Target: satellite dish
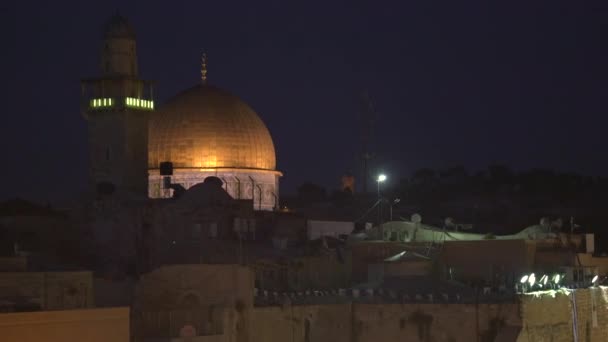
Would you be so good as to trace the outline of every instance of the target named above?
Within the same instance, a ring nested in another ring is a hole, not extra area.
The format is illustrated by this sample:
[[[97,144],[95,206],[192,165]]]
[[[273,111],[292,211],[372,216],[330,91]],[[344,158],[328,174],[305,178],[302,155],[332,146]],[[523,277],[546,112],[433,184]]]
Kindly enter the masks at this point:
[[[422,222],[422,218],[420,214],[416,213],[411,216],[411,222],[416,223],[420,223]]]

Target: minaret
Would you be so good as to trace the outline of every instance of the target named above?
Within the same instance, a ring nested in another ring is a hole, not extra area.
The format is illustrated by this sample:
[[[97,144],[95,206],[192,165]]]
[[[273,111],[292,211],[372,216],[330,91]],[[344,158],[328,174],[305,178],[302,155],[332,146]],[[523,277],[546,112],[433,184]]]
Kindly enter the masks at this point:
[[[135,193],[142,196],[147,196],[148,174],[148,123],[149,117],[154,108],[152,82],[138,79],[138,75],[135,32],[126,19],[117,13],[108,22],[104,28],[101,55],[101,77],[82,80],[82,112],[88,123],[90,162],[90,186],[95,193],[108,195],[117,191]]]

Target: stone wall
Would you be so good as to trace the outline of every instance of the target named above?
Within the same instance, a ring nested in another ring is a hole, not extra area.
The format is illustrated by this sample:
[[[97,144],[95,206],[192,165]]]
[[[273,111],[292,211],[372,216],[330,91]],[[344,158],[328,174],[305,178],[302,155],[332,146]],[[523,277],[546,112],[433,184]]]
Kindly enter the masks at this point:
[[[444,243],[441,252],[440,261],[446,268],[452,268],[456,278],[461,281],[482,280],[489,282],[495,281],[497,276],[506,277],[506,283],[512,283],[515,279],[519,279],[521,275],[532,270],[535,264],[535,243],[525,240],[485,240],[481,241],[449,241]]]
[[[129,342],[130,338],[129,321],[129,308],[113,308],[111,309],[97,309],[16,313],[10,313],[0,314],[0,334],[2,342],[37,342],[41,341],[50,342],[84,341],[91,342]]]
[[[356,304],[354,308],[354,319],[353,328],[357,342],[390,341],[419,341],[424,342],[437,341],[456,342],[485,341],[492,342],[499,333],[502,327],[515,325],[519,324],[517,304],[451,304],[447,305],[439,304],[409,304],[405,305],[395,304]]]
[[[0,298],[10,302],[21,302],[25,303],[38,304],[42,310],[57,310],[79,308],[94,307],[93,284],[91,272],[2,272],[0,275]]]
[[[165,266],[155,270],[143,276],[136,287],[135,304],[137,310],[148,311],[202,308],[211,306],[220,307],[253,307],[253,287],[254,279],[253,272],[247,267],[236,265],[223,265],[201,264],[199,265],[183,265]]]
[[[182,331],[187,327],[196,336],[213,336],[224,335],[224,330],[228,328],[227,325],[234,319],[236,315],[233,310],[215,307],[207,307],[209,308],[186,310],[154,311],[136,312],[133,316],[133,330],[136,335],[141,338],[174,338],[182,335]]]
[[[0,257],[0,272],[25,272],[27,269],[27,257],[22,257],[16,256],[18,257]]]
[[[339,260],[335,251],[324,255],[292,258],[287,261],[281,261],[260,259],[250,266],[255,270],[256,285],[260,290],[283,291],[327,290],[350,287],[351,282],[351,261],[349,253],[344,253],[343,259]]]
[[[521,297],[521,312],[523,323],[522,330],[519,336],[518,342],[548,341],[558,342],[583,341],[608,341],[608,288],[598,287],[599,288],[580,289],[573,291],[566,290],[539,292],[527,294]],[[575,330],[573,322],[574,317],[577,322]]]
[[[341,304],[339,305],[321,305],[299,306],[267,307],[254,308],[251,318],[251,326],[249,342],[291,341],[296,342],[310,342],[315,341],[348,342],[353,341],[351,338],[352,304]]]
[[[597,267],[599,274],[604,276],[608,274],[608,257],[600,257],[585,253],[578,253],[576,257],[578,262],[583,266],[593,266]]]
[[[410,341],[433,342],[445,341],[450,342],[493,341],[503,328],[509,326],[520,326],[518,304],[512,304],[452,304],[448,305],[436,304],[338,304],[330,305],[292,306],[255,308],[252,315],[250,341],[342,342]]]

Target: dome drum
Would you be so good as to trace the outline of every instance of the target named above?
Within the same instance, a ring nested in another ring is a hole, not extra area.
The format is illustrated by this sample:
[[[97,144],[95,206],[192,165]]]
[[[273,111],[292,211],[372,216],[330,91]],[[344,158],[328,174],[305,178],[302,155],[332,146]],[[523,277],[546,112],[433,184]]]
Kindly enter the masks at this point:
[[[170,182],[181,185],[187,189],[197,184],[202,183],[209,177],[216,177],[222,180],[223,187],[230,196],[235,199],[252,199],[254,209],[259,210],[273,210],[278,207],[279,185],[279,178],[282,174],[278,171],[266,170],[238,169],[219,168],[215,169],[175,169]],[[173,190],[164,188],[163,183],[163,177],[158,169],[149,171],[149,198],[169,198],[173,196]]]

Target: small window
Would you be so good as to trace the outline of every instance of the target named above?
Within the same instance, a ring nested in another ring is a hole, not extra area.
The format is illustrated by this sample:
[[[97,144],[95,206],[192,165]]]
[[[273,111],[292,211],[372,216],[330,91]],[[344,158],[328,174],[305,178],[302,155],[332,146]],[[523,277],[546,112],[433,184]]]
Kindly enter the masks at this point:
[[[209,224],[209,231],[208,231],[210,239],[211,238],[216,238],[218,233],[217,228],[217,223],[215,222],[213,222]]]
[[[201,225],[200,223],[196,223],[193,225],[192,232],[192,237],[196,239],[200,238],[201,234]]]

